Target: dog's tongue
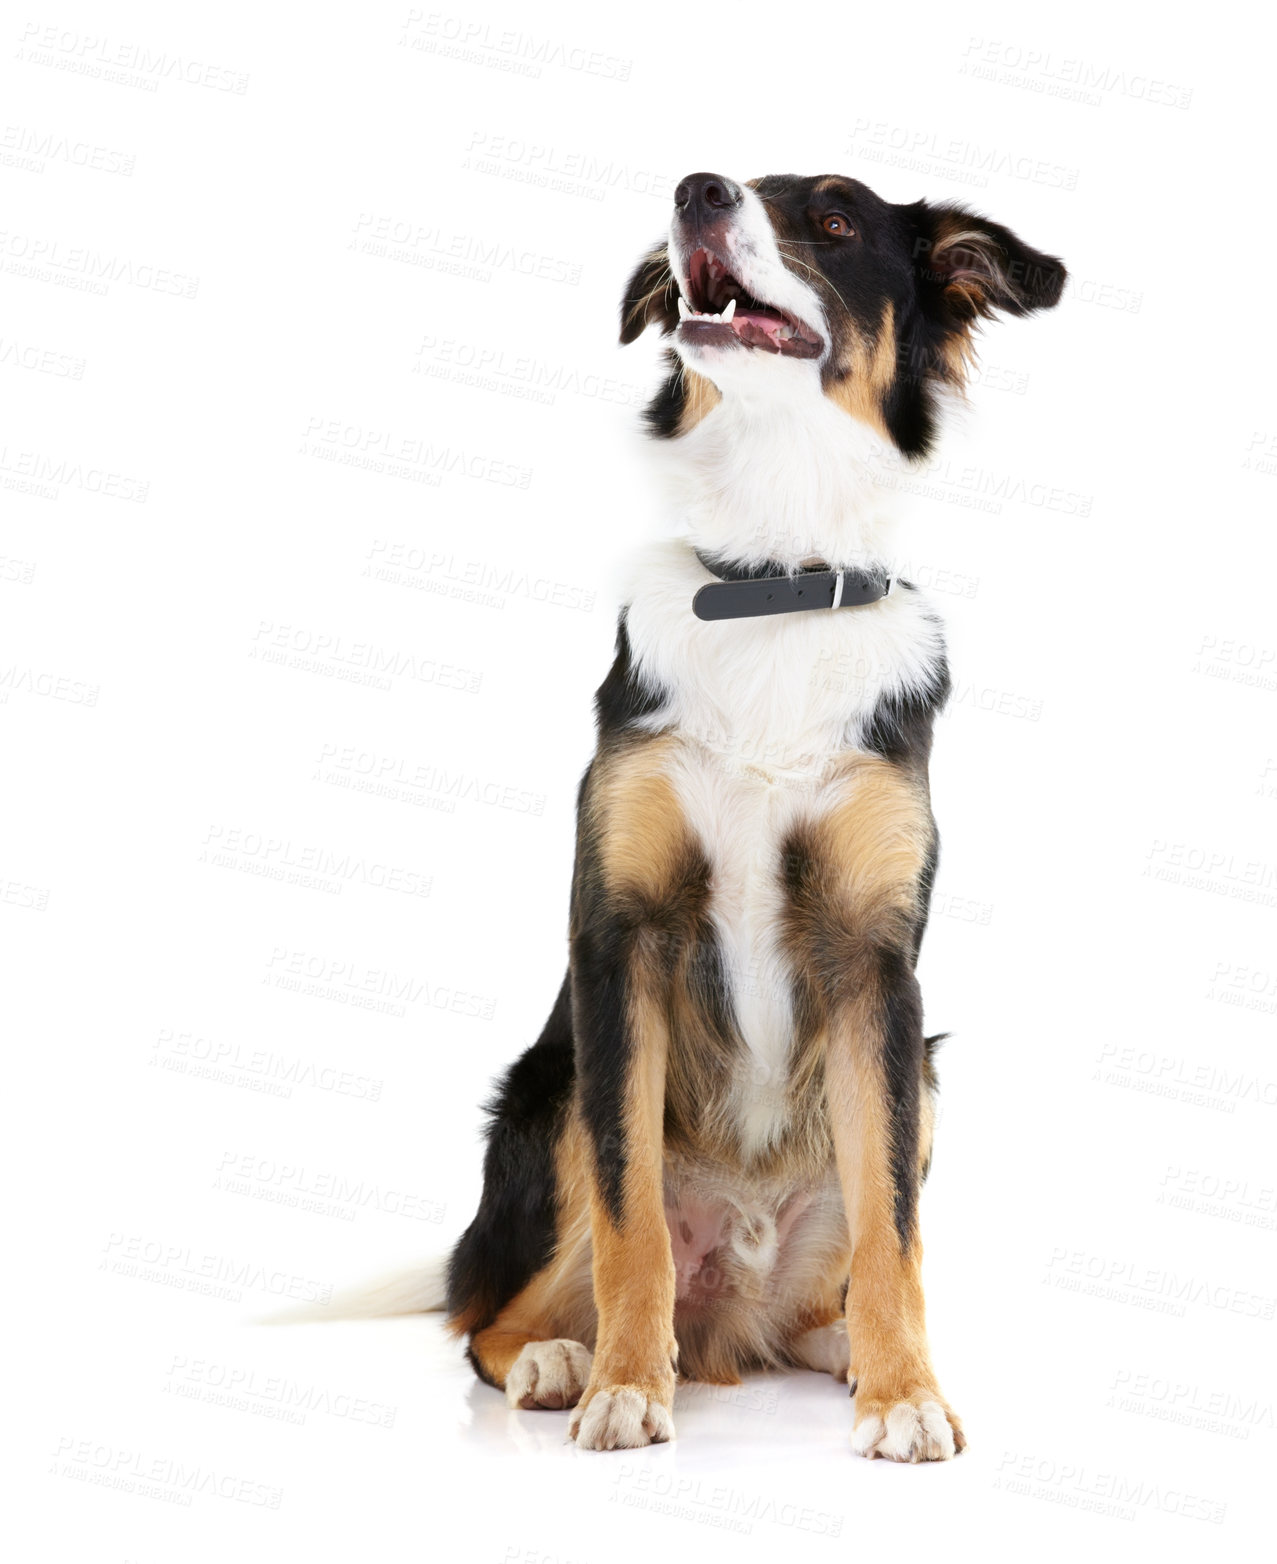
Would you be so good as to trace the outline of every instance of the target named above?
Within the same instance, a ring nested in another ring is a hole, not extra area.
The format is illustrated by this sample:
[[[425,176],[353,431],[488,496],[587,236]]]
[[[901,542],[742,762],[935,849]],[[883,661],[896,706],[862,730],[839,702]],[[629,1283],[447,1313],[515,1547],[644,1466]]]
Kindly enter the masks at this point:
[[[745,344],[776,352],[780,351],[779,335],[788,323],[774,315],[738,310],[731,323],[733,329]]]

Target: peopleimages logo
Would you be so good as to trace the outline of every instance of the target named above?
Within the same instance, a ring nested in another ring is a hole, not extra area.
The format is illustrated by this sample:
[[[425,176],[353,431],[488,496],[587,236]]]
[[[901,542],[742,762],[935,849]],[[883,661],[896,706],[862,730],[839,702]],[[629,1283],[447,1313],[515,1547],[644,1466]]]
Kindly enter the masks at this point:
[[[189,1506],[193,1498],[206,1496],[277,1510],[282,1500],[282,1489],[231,1473],[165,1456],[151,1456],[131,1448],[66,1434],[58,1439],[53,1454],[55,1475],[72,1478]]]
[[[1187,109],[1191,104],[1193,88],[1168,81],[1146,71],[1131,70],[1013,42],[970,37],[959,71],[974,78],[1018,87],[1053,97],[1100,107],[1105,93],[1160,107]]]
[[[64,243],[61,239],[0,230],[0,262],[8,273],[55,281],[103,295],[110,284],[121,282],[144,291],[190,299],[195,298],[200,286],[200,277],[137,261],[130,257],[96,250],[89,246]]]
[[[99,1270],[239,1304],[247,1291],[307,1304],[330,1304],[334,1284],[267,1268],[252,1261],[194,1250],[188,1245],[149,1238],[144,1235],[112,1232],[103,1247]]]
[[[863,117],[856,121],[849,138],[849,150],[862,157],[924,172],[951,167],[965,172],[969,183],[985,185],[992,174],[1070,192],[1077,187],[1079,171],[1025,151],[969,141],[962,137]]]
[[[147,1062],[155,1068],[216,1083],[239,1086],[281,1098],[289,1098],[295,1089],[309,1089],[376,1104],[381,1100],[385,1079],[338,1066],[320,1064],[297,1055],[280,1054],[271,1048],[203,1036],[194,1032],[162,1027],[155,1040]]]
[[[995,1469],[994,1487],[1012,1494],[1133,1522],[1142,1511],[1215,1525],[1223,1524],[1227,1511],[1227,1503],[1162,1479],[1148,1479],[1119,1472],[1094,1471],[1080,1463],[1018,1452],[1004,1452]]]
[[[402,23],[401,47],[484,65],[537,79],[546,66],[621,82],[629,81],[633,61],[560,39],[501,28],[485,22],[413,6]]]
[[[90,32],[32,21],[25,24],[19,38],[18,58],[29,63],[50,65],[73,73],[114,82],[142,86],[154,92],[162,81],[171,81],[243,97],[248,89],[249,75],[221,65],[156,50],[147,45],[129,42]]]

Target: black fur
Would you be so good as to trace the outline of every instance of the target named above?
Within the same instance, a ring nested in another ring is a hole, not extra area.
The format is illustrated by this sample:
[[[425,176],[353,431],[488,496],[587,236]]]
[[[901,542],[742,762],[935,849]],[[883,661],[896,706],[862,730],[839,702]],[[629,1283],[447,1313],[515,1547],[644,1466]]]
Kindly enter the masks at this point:
[[[556,1181],[553,1152],[572,1087],[574,1064],[569,987],[566,978],[540,1038],[508,1069],[485,1110],[489,1114],[482,1194],[477,1214],[456,1245],[448,1262],[447,1309],[450,1315],[467,1317],[472,1332],[485,1328],[549,1258],[555,1235]]]
[[[921,993],[908,954],[888,949],[880,954],[882,1066],[892,1134],[891,1163],[895,1200],[895,1221],[902,1248],[907,1247],[914,1235],[918,1186],[919,1123],[926,1051],[923,1042]]]
[[[657,323],[672,315],[677,319],[678,286],[669,269],[664,240],[661,240],[638,265],[628,281],[620,306],[620,342],[627,344],[637,339],[648,324]]]
[[[678,431],[678,427],[686,406],[686,390],[685,373],[681,362],[672,351],[667,350],[664,356],[667,369],[666,376],[644,411],[643,417],[649,432],[658,438],[672,438]]]
[[[916,967],[922,941],[928,920],[939,858],[939,838],[933,824],[932,838],[918,884],[919,915],[915,925],[912,954],[913,965]]]
[[[925,771],[931,751],[934,722],[951,694],[951,681],[947,658],[942,647],[930,682],[925,689],[899,694],[892,693],[882,696],[860,740],[865,749],[891,761]],[[892,590],[916,590],[908,582],[897,581]]]
[[[627,1163],[624,1124],[624,1094],[633,1052],[627,1014],[630,996],[630,971],[636,930],[620,917],[605,915],[586,914],[572,940],[572,987],[582,1114],[593,1145],[600,1191],[616,1224],[623,1218],[624,1183]]]
[[[622,609],[618,618],[614,662],[595,696],[596,716],[600,740],[620,734],[639,718],[657,711],[667,698],[665,694],[642,683],[635,674],[628,632],[626,611]]]
[[[1026,244],[1008,228],[955,203],[930,204],[921,201],[900,209],[914,228],[914,271],[919,284],[919,301],[926,315],[950,330],[977,316],[991,317],[995,310],[1019,316],[1059,304],[1067,274],[1063,262]],[[954,283],[966,281],[977,286],[955,291]]]

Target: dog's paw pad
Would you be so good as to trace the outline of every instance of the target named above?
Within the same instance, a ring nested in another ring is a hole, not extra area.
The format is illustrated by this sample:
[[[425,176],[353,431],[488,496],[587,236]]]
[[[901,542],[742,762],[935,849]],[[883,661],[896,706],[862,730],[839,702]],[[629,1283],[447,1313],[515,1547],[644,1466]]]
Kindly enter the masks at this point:
[[[539,1408],[559,1410],[576,1406],[588,1381],[592,1359],[590,1352],[580,1343],[565,1338],[526,1343],[511,1368],[506,1379],[506,1395],[510,1407],[525,1409]]]
[[[951,1459],[965,1444],[960,1427],[939,1400],[920,1397],[863,1411],[854,1428],[852,1445],[855,1452],[869,1458],[882,1457],[901,1462],[913,1463]]]
[[[576,1407],[569,1425],[569,1433],[581,1448],[595,1450],[630,1449],[668,1441],[674,1437],[674,1425],[669,1409],[640,1389],[627,1386],[596,1390],[585,1405]]]

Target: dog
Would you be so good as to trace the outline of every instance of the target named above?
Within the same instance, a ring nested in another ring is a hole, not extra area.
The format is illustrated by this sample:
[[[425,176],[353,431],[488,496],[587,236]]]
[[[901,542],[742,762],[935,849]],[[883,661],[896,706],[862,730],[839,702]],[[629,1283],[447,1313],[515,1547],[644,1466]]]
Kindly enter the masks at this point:
[[[638,263],[620,305],[622,344],[655,326],[667,341],[662,380],[644,416],[661,458],[680,535],[641,556],[618,621],[615,659],[596,696],[598,746],[580,785],[566,978],[541,1036],[505,1074],[490,1104],[481,1204],[448,1260],[447,1321],[479,1376],[517,1408],[573,1408],[568,1433],[585,1450],[632,1448],[672,1438],[675,1376],[733,1385],[744,1371],[782,1365],[827,1372],[852,1387],[852,1450],[905,1462],[949,1459],[965,1446],[960,1421],[939,1390],[925,1331],[917,1200],[931,1161],[936,1075],[915,972],[938,857],[927,775],[934,719],[950,689],[942,624],[920,590],[895,575],[901,477],[932,449],[945,407],[960,398],[978,324],[998,312],[1020,316],[1058,304],[1066,268],[1004,227],[955,204],[890,204],[853,178],[770,176],[746,183],[700,172],[679,182],[668,236]]]

